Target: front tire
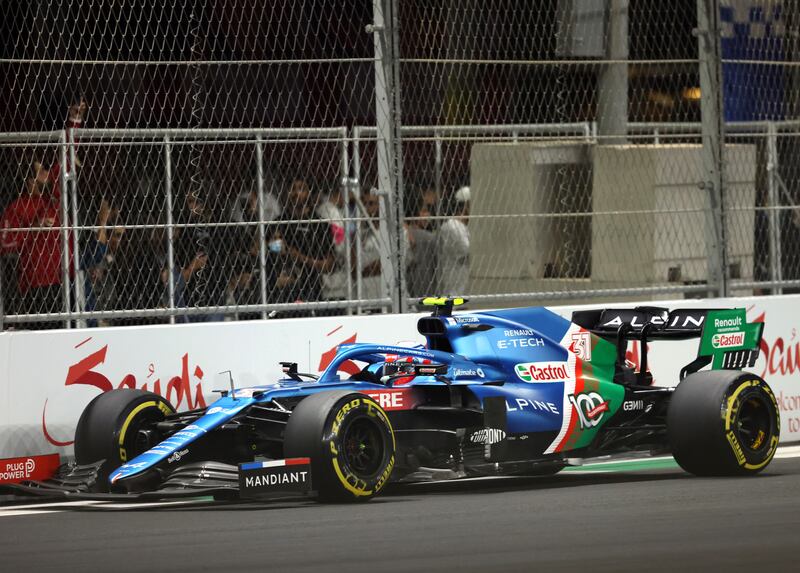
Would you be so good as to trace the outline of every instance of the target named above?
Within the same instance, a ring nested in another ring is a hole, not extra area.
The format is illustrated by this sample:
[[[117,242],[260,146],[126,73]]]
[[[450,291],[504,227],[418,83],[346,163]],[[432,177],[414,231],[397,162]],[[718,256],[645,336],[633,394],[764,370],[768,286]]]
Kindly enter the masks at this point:
[[[312,485],[317,490],[320,502],[342,502],[365,501],[377,494],[387,483],[394,467],[395,440],[392,428],[387,415],[375,400],[366,395],[349,391],[327,391],[312,395],[302,400],[293,411],[287,425],[284,437],[284,454],[286,458],[305,457],[311,458]]]
[[[167,415],[175,412],[174,407],[162,397],[154,393],[135,389],[115,389],[99,395],[90,402],[84,410],[77,425],[75,436],[75,456],[77,464],[89,464],[104,460],[98,473],[98,481],[95,488],[101,491],[109,491],[108,477],[111,471],[143,452],[159,440],[155,435],[149,440],[142,440],[148,431],[152,432],[155,424],[163,420]]]
[[[673,455],[682,469],[699,476],[720,476],[751,475],[762,471],[771,461],[778,445],[780,432],[780,416],[775,396],[765,381],[751,373],[726,370],[694,373],[679,383],[670,400],[667,418],[667,431]]]

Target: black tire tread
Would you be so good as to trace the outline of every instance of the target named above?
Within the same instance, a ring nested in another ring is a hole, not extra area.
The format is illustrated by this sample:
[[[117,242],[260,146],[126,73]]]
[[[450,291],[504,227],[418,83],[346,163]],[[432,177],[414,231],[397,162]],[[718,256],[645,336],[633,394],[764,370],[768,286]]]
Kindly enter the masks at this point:
[[[301,401],[294,409],[287,425],[284,436],[284,454],[285,458],[306,457],[311,458],[312,480],[314,488],[318,491],[319,501],[336,503],[342,502],[365,501],[370,498],[355,498],[341,487],[339,480],[334,474],[324,448],[323,435],[329,423],[329,419],[335,406],[342,401],[351,397],[368,398],[363,394],[349,390],[335,390],[312,394]]]
[[[100,479],[105,479],[110,471],[121,464],[118,447],[116,443],[123,420],[132,409],[141,403],[151,400],[165,403],[174,411],[173,407],[162,397],[154,393],[137,389],[115,389],[103,393],[93,399],[84,410],[77,425],[74,446],[76,463],[87,464],[106,459],[99,473]]]
[[[764,469],[752,470],[740,466],[726,438],[720,412],[729,390],[744,381],[761,378],[753,374],[728,370],[714,370],[692,374],[678,384],[670,400],[667,418],[667,432],[673,455],[680,466],[688,472],[698,476],[723,476],[750,475]]]

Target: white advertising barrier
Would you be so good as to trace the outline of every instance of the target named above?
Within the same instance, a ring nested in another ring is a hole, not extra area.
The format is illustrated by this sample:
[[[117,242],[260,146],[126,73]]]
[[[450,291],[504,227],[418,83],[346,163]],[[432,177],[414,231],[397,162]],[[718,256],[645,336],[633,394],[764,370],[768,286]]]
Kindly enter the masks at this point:
[[[101,391],[122,387],[139,388],[159,392],[181,410],[203,406],[216,399],[211,390],[229,388],[228,370],[238,388],[270,382],[281,375],[279,361],[296,361],[302,371],[321,372],[331,360],[338,345],[349,341],[409,345],[425,343],[415,329],[419,314],[359,317],[336,317],[183,325],[30,332],[5,332],[0,337],[0,458],[58,452],[71,456],[74,431],[84,406]],[[766,379],[774,390],[782,413],[782,441],[800,441],[800,296],[657,302],[658,306],[707,308],[746,307],[748,321],[766,321],[760,355],[753,371]],[[649,364],[658,385],[676,384],[681,367],[696,357],[699,340],[655,343],[649,345]],[[555,307],[551,309],[568,318],[574,309],[591,307]],[[638,361],[638,342],[629,344],[629,360]],[[634,304],[613,304],[617,307],[628,307]],[[345,372],[356,366],[344,364]]]
[[[417,315],[385,315],[371,317],[340,317],[162,326],[106,328],[32,332],[8,332],[0,335],[0,357],[7,346],[8,359],[0,368],[0,458],[56,452],[71,456],[73,435],[81,412],[91,399],[103,390],[125,387],[154,391],[164,396],[180,410],[203,406],[219,397],[212,390],[229,388],[229,370],[237,388],[267,383],[281,376],[280,361],[297,361],[301,371],[321,372],[333,357],[340,343],[373,341],[411,345],[425,342],[416,332]]]

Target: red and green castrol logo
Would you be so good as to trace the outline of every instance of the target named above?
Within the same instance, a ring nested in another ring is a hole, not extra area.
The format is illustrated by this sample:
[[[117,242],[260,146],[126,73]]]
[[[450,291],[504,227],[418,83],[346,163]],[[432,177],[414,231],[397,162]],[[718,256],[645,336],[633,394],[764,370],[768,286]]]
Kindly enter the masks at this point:
[[[738,348],[744,346],[745,342],[745,332],[730,332],[732,333],[725,334],[717,333],[712,336],[712,347],[716,349],[723,348]]]
[[[519,378],[526,382],[553,382],[566,380],[570,377],[567,362],[537,362],[533,363],[520,363],[515,366],[515,370]]]

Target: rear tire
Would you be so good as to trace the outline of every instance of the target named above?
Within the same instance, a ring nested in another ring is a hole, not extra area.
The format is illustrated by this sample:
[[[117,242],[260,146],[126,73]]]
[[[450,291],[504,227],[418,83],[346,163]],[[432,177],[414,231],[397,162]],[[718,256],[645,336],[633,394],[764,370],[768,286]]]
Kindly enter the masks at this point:
[[[293,411],[287,425],[284,437],[284,454],[286,458],[307,457],[311,459],[312,485],[317,491],[319,500],[325,502],[343,502],[366,501],[378,493],[387,483],[394,467],[395,440],[392,428],[387,415],[375,400],[366,395],[349,391],[327,391],[312,395],[302,400]]]
[[[778,444],[780,431],[780,418],[775,396],[765,381],[751,373],[726,370],[694,373],[679,383],[670,400],[667,418],[667,431],[673,455],[680,466],[686,471],[699,476],[719,476],[752,475],[761,471],[771,462]]]
[[[77,464],[88,464],[105,460],[98,473],[98,481],[95,488],[101,491],[109,491],[108,477],[110,472],[144,451],[153,444],[141,442],[140,430],[147,430],[176,410],[162,397],[151,392],[133,389],[116,389],[101,394],[92,400],[83,411],[77,426],[75,436],[75,456]]]

